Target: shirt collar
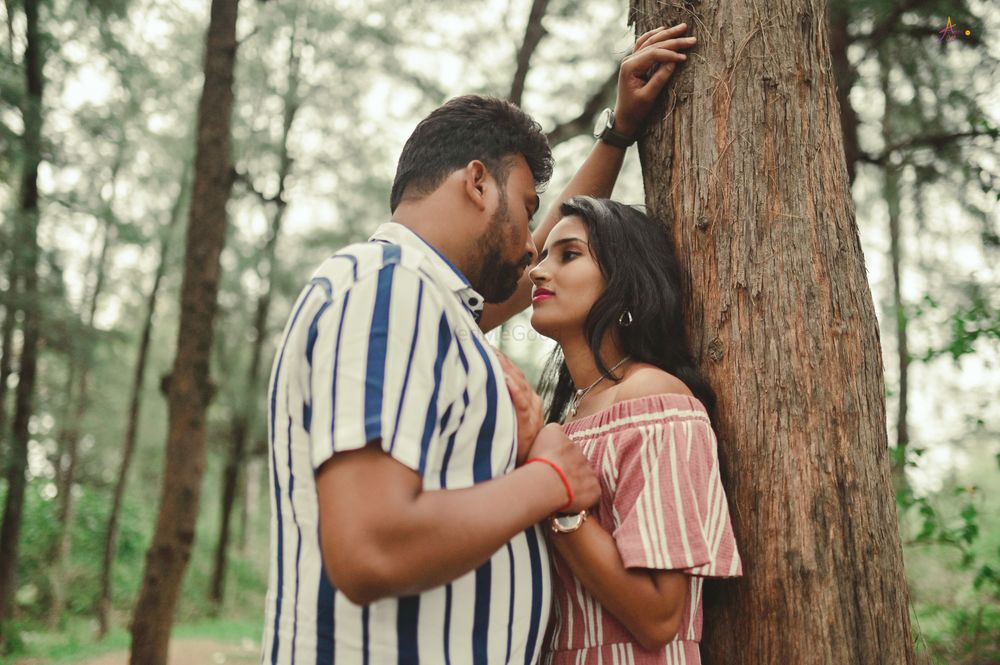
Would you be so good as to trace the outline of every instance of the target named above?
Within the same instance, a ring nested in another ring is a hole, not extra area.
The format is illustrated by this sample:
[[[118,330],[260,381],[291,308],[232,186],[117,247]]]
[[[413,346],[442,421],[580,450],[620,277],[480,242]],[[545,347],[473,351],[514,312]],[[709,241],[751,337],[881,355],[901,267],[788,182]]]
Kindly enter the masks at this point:
[[[456,294],[473,316],[478,324],[480,320],[484,304],[483,296],[475,290],[462,272],[436,248],[411,229],[397,222],[390,221],[380,225],[370,237],[369,241],[389,242],[395,244],[411,247],[423,253],[431,266],[434,273],[446,286]]]

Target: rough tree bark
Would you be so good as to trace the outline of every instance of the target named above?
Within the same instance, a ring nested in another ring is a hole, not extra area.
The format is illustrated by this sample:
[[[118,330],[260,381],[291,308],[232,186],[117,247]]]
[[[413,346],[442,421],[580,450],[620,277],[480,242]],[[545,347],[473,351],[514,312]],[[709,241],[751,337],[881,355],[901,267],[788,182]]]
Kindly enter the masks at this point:
[[[40,310],[38,304],[38,275],[37,266],[40,253],[37,234],[39,213],[38,171],[41,158],[42,99],[44,87],[43,68],[43,41],[39,25],[39,1],[24,0],[26,39],[23,64],[26,84],[22,112],[24,126],[22,163],[19,187],[19,203],[16,217],[14,267],[19,305],[23,313],[22,338],[9,461],[7,468],[7,494],[0,531],[0,645],[4,642],[6,634],[3,626],[11,614],[16,586],[16,567],[25,493],[30,419],[33,415],[40,325]]]
[[[258,264],[258,274],[265,279],[256,307],[253,325],[255,335],[245,388],[245,397],[236,411],[231,426],[231,437],[225,466],[223,472],[220,530],[214,557],[214,564],[209,597],[218,609],[223,600],[225,576],[233,510],[238,490],[245,472],[247,441],[256,420],[253,416],[259,406],[257,402],[261,358],[264,343],[267,338],[267,323],[271,302],[271,287],[274,282],[276,248],[287,205],[284,197],[286,181],[291,172],[292,162],[288,143],[291,129],[300,105],[298,85],[299,79],[300,48],[297,39],[297,32],[294,27],[289,37],[287,71],[288,86],[283,99],[283,127],[279,155],[278,190],[272,201],[274,209],[268,236]]]
[[[194,539],[204,461],[206,409],[213,392],[209,372],[220,270],[220,255],[225,242],[226,208],[233,181],[230,151],[230,130],[233,101],[233,81],[237,44],[235,31],[239,0],[213,0],[204,56],[205,76],[199,108],[193,192],[188,222],[184,276],[182,282],[177,352],[168,388],[169,427],[165,469],[156,526],[147,557],[140,594],[133,613],[131,661],[132,665],[166,665],[171,624]]]
[[[153,319],[161,282],[166,270],[168,252],[173,231],[182,215],[183,206],[188,197],[190,169],[186,164],[182,174],[179,192],[160,240],[159,262],[147,300],[146,310],[134,372],[125,437],[122,449],[122,457],[114,488],[112,505],[104,538],[100,592],[98,603],[98,639],[103,638],[110,628],[113,568],[117,545],[119,523],[127,477],[134,455],[137,439],[142,393],[153,326]]]
[[[823,3],[812,0],[782,0],[762,10],[751,1],[667,5],[653,0],[631,0],[637,33],[686,20],[700,41],[671,86],[662,118],[639,144],[649,209],[670,227],[688,281],[688,328],[693,350],[718,393],[718,433],[722,470],[744,565],[744,578],[707,585],[702,648],[705,663],[896,664],[915,663],[899,534],[891,488],[879,333],[850,195]]]

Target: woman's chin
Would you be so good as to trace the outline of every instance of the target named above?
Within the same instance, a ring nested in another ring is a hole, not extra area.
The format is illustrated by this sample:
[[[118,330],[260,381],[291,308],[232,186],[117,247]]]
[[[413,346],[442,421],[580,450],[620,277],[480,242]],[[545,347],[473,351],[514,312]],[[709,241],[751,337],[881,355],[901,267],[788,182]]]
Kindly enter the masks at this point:
[[[545,337],[558,341],[556,334],[555,334],[559,327],[549,320],[550,318],[535,309],[532,313],[530,320],[531,327],[539,334]]]

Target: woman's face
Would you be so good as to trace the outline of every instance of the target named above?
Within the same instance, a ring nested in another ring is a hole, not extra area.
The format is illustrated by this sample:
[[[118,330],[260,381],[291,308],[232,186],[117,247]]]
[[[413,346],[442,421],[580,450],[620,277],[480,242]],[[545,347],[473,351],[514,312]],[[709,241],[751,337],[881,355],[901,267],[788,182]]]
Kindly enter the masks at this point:
[[[606,288],[606,283],[596,259],[590,250],[588,228],[578,216],[572,215],[564,218],[555,225],[539,255],[539,263],[528,272],[533,284],[531,326],[541,334],[558,341],[567,335],[582,330],[584,322],[593,305]]]

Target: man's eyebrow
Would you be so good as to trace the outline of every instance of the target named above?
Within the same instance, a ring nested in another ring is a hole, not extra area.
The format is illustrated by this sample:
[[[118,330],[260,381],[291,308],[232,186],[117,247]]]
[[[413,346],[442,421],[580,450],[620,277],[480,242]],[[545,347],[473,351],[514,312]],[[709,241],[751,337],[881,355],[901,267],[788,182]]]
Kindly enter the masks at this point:
[[[563,238],[553,242],[551,246],[552,247],[573,242],[578,242],[584,245],[588,245],[588,243],[580,238],[572,237]],[[549,248],[546,248],[541,251],[539,255],[539,261],[547,255]]]

